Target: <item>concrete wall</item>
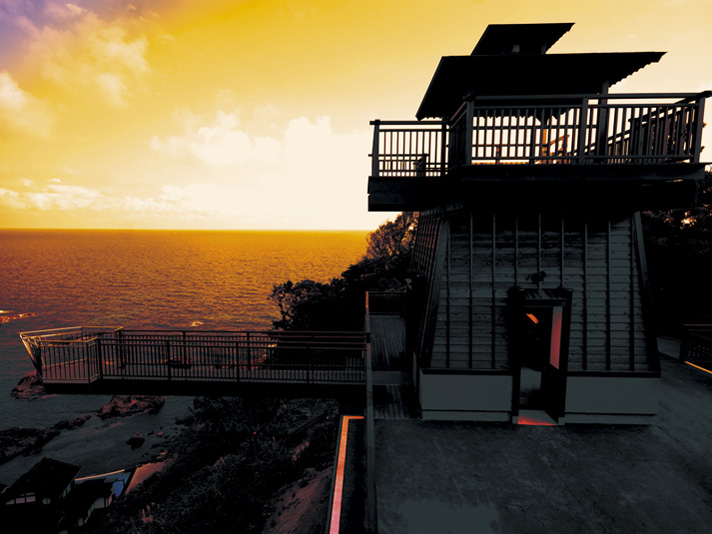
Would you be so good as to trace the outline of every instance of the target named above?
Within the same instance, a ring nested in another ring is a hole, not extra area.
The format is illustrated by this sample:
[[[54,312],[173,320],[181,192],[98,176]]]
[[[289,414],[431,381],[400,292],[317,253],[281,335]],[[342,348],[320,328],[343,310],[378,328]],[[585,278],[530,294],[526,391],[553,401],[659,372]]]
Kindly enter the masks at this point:
[[[509,421],[511,416],[513,379],[512,375],[494,374],[456,374],[424,373],[420,371],[420,402],[423,419],[469,420],[474,421]]]
[[[639,377],[569,376],[567,380],[565,419],[567,423],[587,422],[610,423],[649,423],[653,416],[657,414],[660,379],[656,377]]]

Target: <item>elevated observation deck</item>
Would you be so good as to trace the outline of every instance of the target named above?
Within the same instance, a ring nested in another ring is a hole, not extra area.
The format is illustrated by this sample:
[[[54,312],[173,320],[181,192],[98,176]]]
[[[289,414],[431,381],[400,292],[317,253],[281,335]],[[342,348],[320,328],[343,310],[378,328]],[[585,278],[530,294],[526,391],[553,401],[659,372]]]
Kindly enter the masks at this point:
[[[638,205],[640,209],[690,204],[694,199],[697,181],[704,175],[704,165],[700,160],[705,99],[712,93],[540,95],[480,96],[464,102],[450,120],[398,121],[373,121],[374,130],[371,175],[369,179],[369,207],[371,211],[420,210],[455,201],[492,204],[498,202],[515,203],[536,201],[540,204],[563,201],[571,206],[598,198],[611,202],[611,193],[625,206]]]
[[[367,336],[362,332],[205,331],[131,330],[119,327],[73,327],[21,333],[21,338],[48,391],[58,392],[111,393],[232,394],[245,395],[249,394],[291,396],[345,396],[362,393],[366,383],[366,366]]]

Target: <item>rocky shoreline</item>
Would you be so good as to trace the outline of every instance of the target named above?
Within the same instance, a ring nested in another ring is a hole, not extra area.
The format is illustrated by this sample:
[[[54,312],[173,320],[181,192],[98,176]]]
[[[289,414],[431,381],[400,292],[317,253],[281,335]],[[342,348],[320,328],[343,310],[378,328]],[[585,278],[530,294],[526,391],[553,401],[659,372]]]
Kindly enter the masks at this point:
[[[33,428],[15,427],[0,431],[0,465],[18,456],[36,453],[49,441],[59,435],[61,431],[74,429],[80,427],[93,417],[98,417],[102,419],[128,417],[139,414],[146,413],[155,414],[159,412],[165,403],[165,396],[133,395],[115,395],[95,414],[85,414],[73,419],[59,421],[50,428]],[[10,396],[14,399],[22,401],[31,401],[43,398],[48,396],[40,377],[35,370],[23,376],[16,387],[12,389]],[[129,441],[131,446],[143,441],[138,436],[130,436]]]
[[[179,422],[186,427],[168,439],[149,476],[113,505],[99,526],[90,527],[88,532],[123,533],[131,526],[133,532],[152,532],[155,527],[172,525],[179,516],[182,525],[189,525],[195,531],[219,531],[239,525],[240,531],[270,534],[289,531],[322,532],[325,525],[338,417],[338,403],[324,399],[262,399],[258,402],[237,398],[212,398],[200,397],[195,399],[191,415]],[[160,411],[165,404],[165,396],[114,396],[96,412],[56,423],[50,428],[13,428],[0,432],[0,464],[21,455],[41,454],[43,446],[66,430],[76,429],[93,418],[107,420]],[[32,372],[22,378],[11,394],[18,402],[32,402],[47,395],[37,374]],[[127,448],[145,448],[151,433],[132,432],[124,438]],[[210,501],[216,510],[207,516],[199,503]]]

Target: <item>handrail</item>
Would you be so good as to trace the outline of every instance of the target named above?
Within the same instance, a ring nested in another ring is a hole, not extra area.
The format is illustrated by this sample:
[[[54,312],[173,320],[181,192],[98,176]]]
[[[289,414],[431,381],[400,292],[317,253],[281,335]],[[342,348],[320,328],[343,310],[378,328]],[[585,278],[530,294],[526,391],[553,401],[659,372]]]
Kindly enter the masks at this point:
[[[712,96],[712,90],[698,93],[653,93],[479,96],[463,103],[458,113],[449,121],[376,120],[371,122],[374,127],[371,176],[376,177],[439,177],[456,167],[484,164],[557,164],[571,165],[594,164],[630,164],[639,165],[685,163],[699,163],[705,99]]]
[[[125,379],[194,380],[245,380],[275,382],[337,383],[360,384],[365,380],[365,353],[368,345],[366,332],[343,331],[335,332],[235,331],[125,330],[115,327],[76,339],[60,339],[63,335],[78,336],[91,331],[85,327],[66,328],[22,333],[21,338],[37,369],[46,383],[91,383],[97,380]]]

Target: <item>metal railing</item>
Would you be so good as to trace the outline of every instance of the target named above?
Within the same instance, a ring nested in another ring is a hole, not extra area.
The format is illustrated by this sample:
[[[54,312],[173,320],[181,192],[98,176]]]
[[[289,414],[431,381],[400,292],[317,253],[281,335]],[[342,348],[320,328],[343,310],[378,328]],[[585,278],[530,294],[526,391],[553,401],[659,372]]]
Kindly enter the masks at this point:
[[[365,383],[365,365],[366,337],[363,332],[307,332],[253,331],[218,332],[208,331],[127,330],[120,328],[105,328],[75,327],[66,329],[27,332],[20,335],[45,383],[91,383],[101,380],[233,381],[337,384],[341,383],[356,384]]]
[[[434,121],[374,121],[374,138],[372,154],[372,176],[442,176],[455,167],[480,164],[622,164],[699,163],[705,99],[712,93],[705,92],[697,94],[636,94],[481,97],[465,103],[450,122]],[[526,105],[517,104],[526,100]]]
[[[683,327],[683,336],[681,342],[680,355],[679,357],[681,361],[712,361],[712,324],[685,324]]]

